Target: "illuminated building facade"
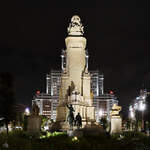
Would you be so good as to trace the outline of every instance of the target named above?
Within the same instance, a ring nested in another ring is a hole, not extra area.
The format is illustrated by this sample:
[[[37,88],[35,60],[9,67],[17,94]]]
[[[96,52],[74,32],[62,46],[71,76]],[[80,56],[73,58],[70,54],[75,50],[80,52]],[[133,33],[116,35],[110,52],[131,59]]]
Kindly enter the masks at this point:
[[[146,105],[146,99],[149,94],[150,96],[150,92],[146,92],[148,91],[145,89],[141,89],[138,97],[135,98],[131,103],[129,107],[129,118],[134,120],[135,118],[136,111],[141,111],[142,113],[145,109]]]

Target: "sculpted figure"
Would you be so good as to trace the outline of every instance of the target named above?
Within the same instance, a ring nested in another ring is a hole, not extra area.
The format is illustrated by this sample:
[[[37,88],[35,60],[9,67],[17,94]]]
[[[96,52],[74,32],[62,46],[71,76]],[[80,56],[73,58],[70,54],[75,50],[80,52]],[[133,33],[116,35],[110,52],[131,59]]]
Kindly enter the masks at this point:
[[[111,116],[119,116],[119,112],[121,111],[121,106],[117,106],[115,103],[112,108]]]
[[[74,112],[75,111],[72,106],[72,105],[71,103],[69,107],[67,103],[67,109],[68,107],[69,111],[67,118],[68,123],[69,121],[70,129],[73,129],[74,117],[73,111]]]
[[[32,115],[38,116],[39,114],[39,108],[37,104],[35,103],[37,102],[34,102],[32,108]]]
[[[80,113],[78,113],[75,118],[75,124],[77,127],[78,130],[81,126],[82,128],[82,119]]]

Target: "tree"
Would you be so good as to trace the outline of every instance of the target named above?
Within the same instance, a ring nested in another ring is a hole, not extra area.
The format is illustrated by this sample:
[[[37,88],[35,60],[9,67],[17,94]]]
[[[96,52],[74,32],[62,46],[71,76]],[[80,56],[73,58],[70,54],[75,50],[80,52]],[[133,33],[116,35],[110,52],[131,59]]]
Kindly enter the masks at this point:
[[[131,120],[129,119],[127,119],[126,124],[126,128],[129,132],[131,125]]]
[[[14,81],[13,77],[10,73],[4,72],[2,73],[0,73],[0,117],[3,117],[4,119],[3,121],[6,126],[7,130],[7,135],[8,133],[8,125],[15,117],[14,107],[15,103],[14,90]]]

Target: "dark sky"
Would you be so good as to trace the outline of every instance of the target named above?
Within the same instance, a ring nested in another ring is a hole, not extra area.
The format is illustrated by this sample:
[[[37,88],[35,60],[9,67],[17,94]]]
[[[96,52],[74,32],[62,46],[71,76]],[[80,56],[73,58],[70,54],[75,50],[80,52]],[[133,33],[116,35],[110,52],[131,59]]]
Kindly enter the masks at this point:
[[[150,92],[150,62],[149,58],[150,44],[150,40],[149,35],[150,31],[149,14],[147,4],[141,1],[130,0],[124,1],[120,0],[114,1],[102,1],[98,2],[94,1],[87,2],[83,4],[81,1],[69,1],[68,3],[64,3],[64,1],[58,2],[47,0],[41,1],[16,0],[12,1],[7,1],[2,4],[0,20],[0,72],[10,72],[14,75],[16,83],[16,93],[18,101],[25,104],[30,105],[32,98],[34,92],[38,89],[45,92],[45,76],[51,69],[60,68],[60,57],[61,49],[66,47],[65,46],[64,40],[67,35],[67,27],[73,14],[78,14],[81,18],[83,25],[84,25],[85,35],[88,41],[87,47],[89,51],[90,57],[89,66],[90,70],[98,69],[103,73],[105,78],[104,83],[106,92],[110,90],[114,91],[119,100],[119,104],[123,106],[123,112],[127,111],[127,107],[130,101],[136,96],[143,83]]]

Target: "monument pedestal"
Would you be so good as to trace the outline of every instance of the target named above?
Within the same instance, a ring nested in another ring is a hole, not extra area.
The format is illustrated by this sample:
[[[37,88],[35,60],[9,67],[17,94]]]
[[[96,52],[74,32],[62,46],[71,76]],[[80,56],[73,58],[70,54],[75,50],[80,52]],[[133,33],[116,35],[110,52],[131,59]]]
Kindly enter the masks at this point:
[[[69,130],[70,130],[70,128],[68,122],[64,121],[57,121],[53,123],[52,124],[50,128],[51,133],[52,132],[57,131],[64,131],[62,132]]]
[[[112,116],[111,119],[111,134],[114,133],[118,133],[122,131],[122,120],[120,116]]]
[[[57,112],[56,121],[58,121],[65,122],[67,118],[66,119],[67,114],[67,110],[66,106],[58,106],[57,108]]]
[[[33,116],[35,115],[31,116],[28,118],[27,131],[30,132],[34,133],[42,131],[41,130],[41,117],[39,116]]]
[[[83,128],[87,125],[91,125],[94,120],[95,120],[95,116],[93,102],[93,95],[91,91],[91,77],[89,72],[88,71],[88,56],[86,50],[86,39],[83,35],[84,31],[83,32],[83,28],[80,17],[75,15],[71,19],[71,23],[69,24],[68,31],[68,35],[65,40],[66,48],[66,49],[62,54],[62,69],[63,71],[61,77],[61,85],[59,95],[59,105],[57,108],[56,123],[54,123],[54,128],[67,131],[68,129],[72,128],[73,119],[79,114],[84,121],[82,123],[82,128]],[[70,124],[69,128],[68,127],[68,121]],[[65,67],[64,65],[65,62]]]

